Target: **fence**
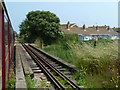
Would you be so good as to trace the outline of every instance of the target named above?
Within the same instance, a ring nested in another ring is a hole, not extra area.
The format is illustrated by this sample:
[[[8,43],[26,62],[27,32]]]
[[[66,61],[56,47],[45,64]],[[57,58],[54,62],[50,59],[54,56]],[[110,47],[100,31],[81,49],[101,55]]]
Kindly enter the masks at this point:
[[[10,65],[10,61],[13,59],[14,55],[14,35],[12,26],[10,21],[9,16],[7,12],[7,10],[5,6],[5,4],[3,0],[1,0],[0,3],[0,89],[5,89],[6,87],[6,81],[9,80]]]

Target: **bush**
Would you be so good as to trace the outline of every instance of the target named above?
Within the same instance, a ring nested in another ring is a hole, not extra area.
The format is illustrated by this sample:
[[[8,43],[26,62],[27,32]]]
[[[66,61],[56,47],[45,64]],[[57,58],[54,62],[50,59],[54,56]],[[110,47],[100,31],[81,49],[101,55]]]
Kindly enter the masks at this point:
[[[116,74],[113,73],[115,73],[119,73],[117,72],[120,71],[120,62],[118,60],[118,41],[116,40],[109,40],[105,39],[103,40],[99,40],[98,39],[96,48],[94,48],[94,42],[88,42],[90,41],[84,42],[79,41],[75,38],[77,38],[77,35],[66,35],[62,38],[64,39],[59,40],[56,44],[49,46],[43,48],[44,50],[53,55],[58,57],[70,63],[75,65],[80,71],[81,69],[81,65],[87,68],[86,74],[84,78],[83,71],[74,75],[76,75],[76,78],[83,77],[81,80],[78,80],[78,83],[82,82],[82,84],[89,88],[94,87],[99,88],[103,88],[114,87],[114,86],[110,81],[113,76],[114,76],[115,78]],[[113,70],[114,70],[114,72],[110,72]]]
[[[33,79],[29,76],[31,75],[26,75],[25,78],[26,80],[27,88],[36,88],[35,84],[36,82],[37,81]]]
[[[8,83],[7,88],[10,89],[11,87],[11,89],[15,88],[16,79],[13,78],[9,80]]]

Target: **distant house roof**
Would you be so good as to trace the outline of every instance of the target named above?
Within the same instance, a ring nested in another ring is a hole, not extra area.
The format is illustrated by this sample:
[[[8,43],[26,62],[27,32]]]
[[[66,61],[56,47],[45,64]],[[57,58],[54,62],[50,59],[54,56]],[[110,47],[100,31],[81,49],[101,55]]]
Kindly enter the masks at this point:
[[[72,27],[70,30],[73,32],[77,32],[76,33],[85,35],[89,35],[89,33],[85,31],[84,30],[79,28],[80,27],[74,26],[76,27]]]
[[[113,35],[117,35],[118,33],[114,31],[114,30],[110,28],[109,30],[106,28],[98,28],[98,30],[95,29],[97,28],[87,28],[86,31],[88,31],[89,34],[105,34],[103,35],[108,34]]]
[[[67,29],[67,24],[62,24],[64,25],[60,25],[62,26],[60,27],[62,32],[67,34],[71,34],[75,33]]]
[[[97,26],[98,28],[98,30],[96,30],[96,26],[85,28],[85,29],[84,31],[83,27],[79,27],[75,24],[70,24],[69,25],[69,29],[67,25],[69,24],[62,24],[64,25],[61,25],[61,28],[62,32],[69,34],[76,34],[74,33],[85,35],[97,35],[95,34],[103,35],[107,35],[105,34],[110,35],[117,35],[119,34],[112,29],[108,27],[110,26]]]
[[[113,30],[119,33],[120,33],[120,28],[113,28]]]
[[[105,26],[107,25],[103,26],[97,26],[100,28],[108,28],[110,26]],[[94,26],[90,27],[87,28],[97,28]]]

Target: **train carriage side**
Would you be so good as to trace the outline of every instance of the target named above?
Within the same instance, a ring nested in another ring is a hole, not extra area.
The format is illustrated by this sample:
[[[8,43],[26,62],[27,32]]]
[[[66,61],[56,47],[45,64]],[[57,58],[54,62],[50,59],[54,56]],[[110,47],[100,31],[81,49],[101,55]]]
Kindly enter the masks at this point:
[[[14,55],[13,56],[14,52],[14,35],[13,30],[8,14],[6,9],[5,4],[3,1],[3,0],[2,1],[2,3],[0,0],[0,89],[2,89],[6,88],[6,86],[7,82],[5,81],[9,80],[10,65],[10,61],[13,59]]]
[[[1,48],[2,50],[1,45],[1,35],[2,31],[1,33],[2,29],[2,7],[0,3],[0,89],[2,89],[2,62],[1,64],[2,60],[1,62],[2,56],[1,52],[2,54],[2,52]]]

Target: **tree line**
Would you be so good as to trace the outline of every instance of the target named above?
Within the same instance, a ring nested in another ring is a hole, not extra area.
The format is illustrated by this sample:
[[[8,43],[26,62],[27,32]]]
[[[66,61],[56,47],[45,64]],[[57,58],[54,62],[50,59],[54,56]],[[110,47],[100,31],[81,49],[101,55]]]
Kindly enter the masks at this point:
[[[48,45],[54,42],[58,39],[62,37],[62,33],[60,29],[60,20],[55,14],[50,12],[51,11],[32,11],[30,12],[26,15],[26,16],[25,20],[21,23],[19,27],[20,29],[20,38],[26,42],[31,43],[32,43],[37,39],[39,40],[41,44],[40,46],[42,49],[42,43],[44,43],[44,45]]]

